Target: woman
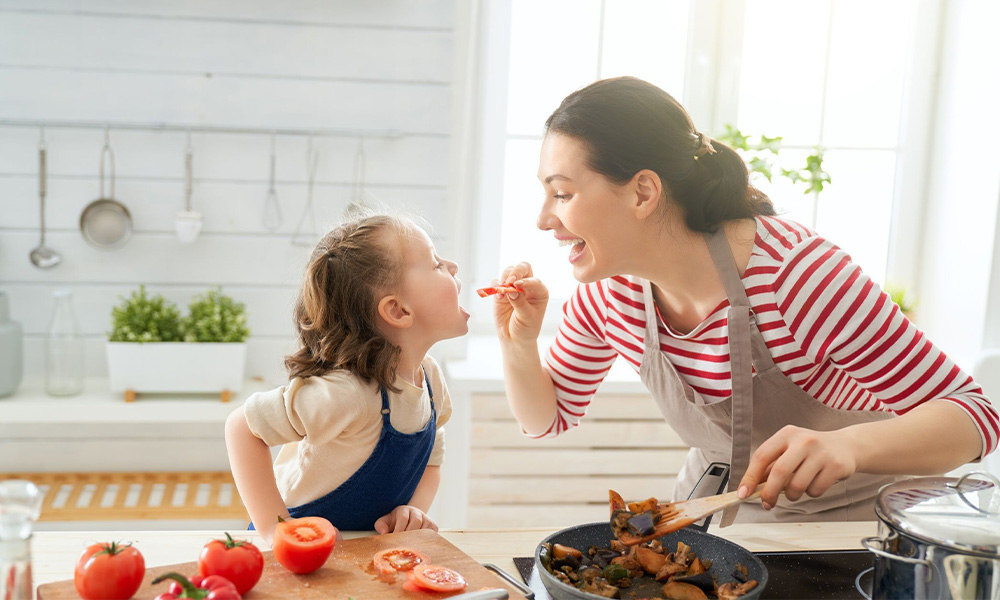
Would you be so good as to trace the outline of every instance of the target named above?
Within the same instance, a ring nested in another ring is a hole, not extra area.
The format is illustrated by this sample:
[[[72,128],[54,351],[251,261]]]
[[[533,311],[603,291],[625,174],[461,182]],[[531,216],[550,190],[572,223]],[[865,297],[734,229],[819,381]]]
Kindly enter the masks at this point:
[[[743,505],[740,521],[866,520],[874,518],[872,500],[881,485],[901,475],[939,474],[985,455],[998,445],[998,416],[979,386],[925,338],[843,251],[799,224],[776,217],[769,198],[749,184],[746,166],[733,150],[698,133],[686,111],[666,92],[634,77],[599,81],[568,96],[546,122],[538,175],[547,193],[536,224],[570,249],[569,262],[580,285],[566,307],[556,340],[542,362],[536,343],[549,293],[525,262],[504,269],[498,281],[524,290],[497,297],[494,316],[503,352],[507,395],[514,415],[528,435],[547,438],[576,426],[616,356],[623,356],[637,371],[670,425],[692,449],[678,477],[673,498],[686,498],[711,463],[730,464],[729,488],[744,497],[763,482],[761,505]],[[723,514],[724,526],[734,521],[735,509]]]

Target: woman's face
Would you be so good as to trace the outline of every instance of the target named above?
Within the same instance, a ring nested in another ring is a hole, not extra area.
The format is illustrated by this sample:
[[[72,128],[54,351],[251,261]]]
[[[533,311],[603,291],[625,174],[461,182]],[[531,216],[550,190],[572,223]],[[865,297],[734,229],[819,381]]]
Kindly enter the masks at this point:
[[[542,142],[538,177],[544,186],[545,198],[536,223],[540,230],[552,232],[560,246],[569,246],[569,259],[575,278],[584,284],[627,272],[626,263],[631,252],[630,241],[634,241],[636,224],[634,213],[630,209],[630,200],[634,195],[627,186],[617,185],[587,167],[587,153],[585,145],[573,137],[550,132]]]

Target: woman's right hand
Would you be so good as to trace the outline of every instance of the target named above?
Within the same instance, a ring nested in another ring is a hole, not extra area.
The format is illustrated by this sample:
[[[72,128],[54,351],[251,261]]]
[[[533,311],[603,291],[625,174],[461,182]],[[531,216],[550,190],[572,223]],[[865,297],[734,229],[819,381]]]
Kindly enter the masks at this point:
[[[546,286],[538,279],[534,277],[530,264],[523,262],[505,268],[499,279],[493,281],[494,285],[515,286],[523,290],[523,293],[499,293],[495,295],[494,314],[497,333],[501,342],[508,342],[516,344],[527,343],[535,344],[540,331],[549,295]]]

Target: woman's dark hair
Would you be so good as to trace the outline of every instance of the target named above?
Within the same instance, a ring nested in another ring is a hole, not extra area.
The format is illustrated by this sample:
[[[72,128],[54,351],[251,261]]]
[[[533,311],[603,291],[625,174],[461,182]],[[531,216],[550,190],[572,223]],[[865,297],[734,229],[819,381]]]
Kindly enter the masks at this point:
[[[729,146],[714,140],[710,142],[715,152],[698,155],[703,143],[687,112],[670,94],[647,82],[633,77],[620,77],[598,81],[567,96],[545,123],[546,132],[568,135],[584,143],[588,151],[588,167],[619,185],[626,183],[640,170],[649,169],[657,173],[671,198],[682,208],[687,226],[694,231],[713,232],[724,220],[776,214],[767,196],[750,184],[748,170],[742,158]]]
[[[285,358],[285,365],[291,377],[320,376],[337,369],[346,369],[367,383],[373,381],[390,390],[400,391],[395,385],[400,348],[389,341],[378,327],[377,303],[380,298],[394,289],[402,275],[401,242],[415,224],[404,218],[386,215],[373,215],[354,219],[337,227],[326,235],[313,250],[294,310],[294,318],[301,348]]]

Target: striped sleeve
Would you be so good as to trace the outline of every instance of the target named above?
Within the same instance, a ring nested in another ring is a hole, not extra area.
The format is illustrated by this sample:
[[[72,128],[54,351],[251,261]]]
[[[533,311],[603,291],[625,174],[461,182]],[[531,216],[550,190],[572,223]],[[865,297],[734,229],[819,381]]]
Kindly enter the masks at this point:
[[[887,409],[901,415],[928,401],[938,399],[952,402],[968,414],[980,432],[983,456],[996,448],[1000,431],[998,415],[980,386],[941,351],[907,318],[883,291],[854,264],[845,252],[821,237],[808,237],[789,249],[775,278],[774,289],[776,301],[790,332],[805,354],[816,364],[829,363],[864,388],[877,400],[857,407],[872,410]]]
[[[578,425],[597,389],[607,374],[618,353],[604,339],[607,310],[607,293],[605,281],[579,285],[574,295],[563,305],[563,318],[556,337],[546,355],[546,368],[553,382],[557,399],[557,414],[550,427],[536,438],[553,437]]]

